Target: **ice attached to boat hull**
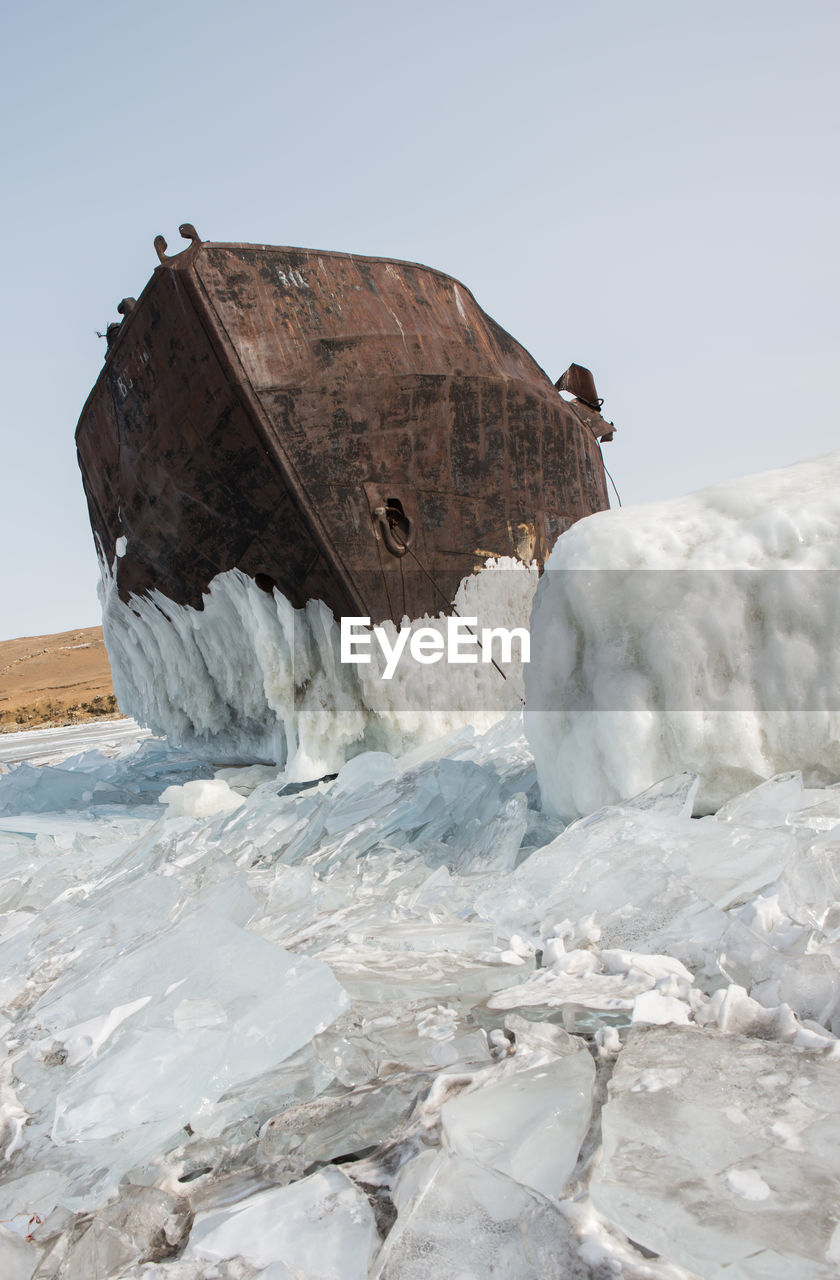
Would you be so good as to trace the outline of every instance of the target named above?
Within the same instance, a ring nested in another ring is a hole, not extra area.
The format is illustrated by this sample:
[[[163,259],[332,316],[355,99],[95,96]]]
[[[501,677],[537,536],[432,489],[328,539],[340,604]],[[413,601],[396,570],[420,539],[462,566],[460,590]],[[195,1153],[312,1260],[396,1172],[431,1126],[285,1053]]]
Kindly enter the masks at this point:
[[[309,601],[304,609],[294,609],[277,588],[269,595],[238,569],[215,577],[200,610],[176,604],[158,592],[122,603],[112,573],[103,565],[101,592],[104,636],[120,708],[173,743],[210,756],[215,761],[263,760],[285,766],[288,780],[310,779],[337,772],[346,760],[366,750],[383,750],[395,754],[469,724],[483,730],[521,704],[523,688],[519,646],[511,645],[511,661],[503,664],[504,675],[476,648],[475,663],[450,663],[444,654],[434,664],[416,661],[406,649],[391,675],[385,680],[386,654],[376,642],[359,651],[371,656],[369,664],[342,660],[340,626],[323,602]],[[504,557],[462,581],[454,605],[461,618],[478,618],[478,627],[527,628],[537,577],[537,566]],[[447,617],[412,620],[411,629],[429,628],[446,638]],[[393,646],[398,628],[386,621],[383,632]]]
[[[596,514],[578,523],[558,539],[537,592],[532,619],[532,660],[526,674],[526,729],[535,754],[544,803],[552,811],[569,818],[636,794],[662,778],[689,769],[701,775],[697,812],[711,812],[732,796],[788,769],[802,769],[808,782],[819,786],[840,776],[840,657],[835,643],[840,612],[840,451],[788,468],[718,485],[679,499]]]

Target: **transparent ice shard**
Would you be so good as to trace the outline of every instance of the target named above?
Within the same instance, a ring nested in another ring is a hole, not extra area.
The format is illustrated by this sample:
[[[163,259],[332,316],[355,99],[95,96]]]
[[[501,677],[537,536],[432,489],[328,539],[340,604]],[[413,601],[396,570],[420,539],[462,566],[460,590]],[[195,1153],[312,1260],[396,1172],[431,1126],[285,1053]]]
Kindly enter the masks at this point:
[[[720,808],[714,816],[717,821],[732,823],[736,825],[761,829],[783,825],[789,814],[795,814],[801,804],[803,796],[802,772],[794,771],[777,775],[756,787],[733,798]]]
[[[395,1071],[382,1080],[348,1089],[326,1091],[313,1101],[288,1108],[266,1122],[261,1129],[257,1161],[273,1181],[285,1183],[301,1177],[307,1169],[319,1163],[337,1163],[357,1157],[385,1143],[396,1126],[407,1118],[418,1096],[430,1083],[431,1075],[400,1073]]]
[[[740,865],[730,869],[733,845],[743,841],[740,831],[730,832],[717,823],[712,833],[700,823],[670,814],[667,810],[609,807],[571,825],[547,846],[532,853],[510,876],[500,876],[476,898],[476,911],[498,925],[537,937],[549,934],[557,920],[595,914],[607,944],[653,951],[653,941],[663,938],[705,939],[712,947],[727,923],[721,908],[731,900],[733,882],[740,892],[745,880]],[[782,850],[764,873],[757,870],[759,837],[755,836],[749,855],[750,882],[771,880],[793,848],[792,835],[771,833]],[[682,926],[685,919],[692,919],[691,931]],[[685,795],[679,794],[677,804],[682,805]]]
[[[38,1269],[39,1280],[88,1280],[123,1275],[126,1268],[136,1264],[159,1261],[176,1255],[185,1245],[194,1216],[185,1197],[177,1197],[157,1188],[123,1186],[118,1198],[91,1215],[79,1215],[50,1251]]]
[[[335,1073],[337,1079],[346,1086],[365,1084],[398,1072],[432,1072],[455,1063],[485,1064],[490,1061],[486,1035],[468,1012],[459,1006],[472,1003],[468,998],[450,1005],[430,1000],[366,1004],[357,1003],[324,1032],[314,1038],[313,1047],[320,1060]]]
[[[67,758],[59,764],[36,766],[25,762],[14,766],[0,776],[0,814],[61,812],[67,810],[93,809],[111,805],[142,805],[154,803],[165,786],[211,775],[209,766],[173,749],[160,740],[147,740],[135,749],[134,744],[115,758],[97,750],[89,751]]]
[[[610,1099],[602,1114],[604,1154],[590,1187],[597,1210],[639,1243],[703,1276],[734,1275],[750,1280],[785,1274],[828,1280],[837,1270],[831,1252],[840,1203],[840,1060],[787,1045],[684,1027],[634,1032],[620,1054],[610,1086]]]
[[[665,808],[607,807],[569,826],[548,845],[532,853],[509,877],[502,876],[476,897],[476,910],[498,926],[527,931],[530,936],[547,936],[556,920],[595,913],[606,944],[644,951],[668,949],[690,963],[699,963],[713,948],[728,923],[724,912],[774,882],[797,849],[797,838],[789,828],[762,831],[720,822],[713,818],[694,820],[668,812],[671,797],[663,801]],[[675,804],[684,804],[692,786],[690,778],[676,793]]]
[[[335,1082],[335,1077],[315,1056],[310,1043],[275,1068],[228,1091],[217,1101],[205,1101],[192,1115],[188,1128],[170,1133],[125,1172],[125,1180],[133,1184],[183,1189],[197,1207],[213,1201],[215,1182],[224,1177],[229,1182],[239,1172],[253,1183],[253,1165],[258,1157],[259,1132],[274,1115],[316,1098]]]
[[[785,866],[778,883],[780,905],[791,919],[826,934],[834,934],[840,927],[840,834],[830,831],[798,850]]]
[[[585,1049],[517,1073],[445,1102],[441,1113],[444,1138],[451,1151],[489,1167],[549,1197],[559,1197],[577,1161],[580,1147],[590,1123],[596,1067]]]
[[[125,800],[124,794],[105,783],[95,780],[88,775],[56,766],[35,767],[25,762],[16,766],[0,778],[0,815],[24,812],[49,812],[80,809],[97,804],[119,803]]]
[[[732,826],[721,839],[718,834],[719,827],[716,817],[701,818],[695,825],[699,828],[691,851],[692,859],[686,878],[691,887],[725,911],[745,901],[774,882],[797,849],[796,838],[785,828],[767,829]]]
[[[196,910],[156,936],[121,954],[113,955],[107,965],[37,1008],[38,1022],[55,1045],[72,1041],[78,1025],[132,1004],[132,1014],[117,1024],[96,1056],[86,1056],[77,1067],[63,1066],[57,1086],[53,1141],[102,1140],[135,1128],[141,1141],[143,1126],[164,1123],[176,1129],[204,1099],[217,1098],[229,1088],[281,1062],[337,1016],[346,998],[329,969],[320,962],[293,956],[238,927],[213,910]],[[215,1016],[196,1019],[196,1011],[212,1000]]]
[[[721,940],[718,958],[721,970],[730,981],[749,989],[751,995],[767,1007],[788,1004],[800,1019],[810,1019],[828,1027],[840,1004],[840,972],[829,955],[805,952],[806,939],[801,939],[800,945],[789,951],[773,946],[771,942],[739,919],[735,917]]]
[[[338,1169],[331,1166],[288,1186],[261,1191],[234,1205],[198,1214],[184,1256],[187,1261],[198,1258],[212,1262],[239,1257],[263,1269],[280,1263],[288,1267],[291,1275],[317,1276],[321,1280],[367,1280],[370,1259],[377,1239],[374,1216],[366,1196]]]
[[[433,760],[401,774],[394,759],[385,753],[371,752],[357,756],[344,766],[335,781],[299,809],[307,820],[288,824],[286,838],[270,852],[269,859],[295,865],[307,857],[323,873],[383,846],[394,846],[420,854],[431,866],[447,865],[460,871],[513,867],[527,823],[527,800],[522,792],[506,793],[493,766],[449,759]]]
[[[0,1273],[4,1280],[30,1280],[39,1261],[40,1251],[36,1245],[27,1242],[24,1238],[0,1225]]]
[[[820,790],[803,791],[803,801],[801,807],[787,816],[786,824],[804,832],[811,831],[815,833],[831,831],[840,824],[840,787],[834,786]]]
[[[561,1213],[542,1197],[504,1175],[465,1158],[445,1152],[427,1152],[404,1166],[393,1193],[399,1216],[371,1273],[372,1280],[427,1280],[431,1277],[456,1277],[460,1280],[485,1280],[489,1276],[515,1280],[584,1280],[592,1274],[578,1254],[578,1243]]]
[[[622,808],[636,809],[642,812],[656,812],[682,818],[691,817],[693,806],[700,780],[696,773],[684,772],[661,780],[630,800],[622,802]]]

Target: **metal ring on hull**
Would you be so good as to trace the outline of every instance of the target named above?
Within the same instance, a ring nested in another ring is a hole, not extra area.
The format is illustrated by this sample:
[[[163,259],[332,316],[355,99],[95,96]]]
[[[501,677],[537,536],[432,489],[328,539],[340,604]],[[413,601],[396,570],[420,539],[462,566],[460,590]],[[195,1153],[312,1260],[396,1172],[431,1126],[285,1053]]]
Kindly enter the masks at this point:
[[[384,506],[375,507],[374,513],[382,538],[388,551],[396,557],[400,558],[404,556],[412,545],[414,534],[414,526],[410,517],[403,512],[396,513],[404,524],[406,528],[404,539],[401,543],[394,537],[394,527],[391,523],[389,516],[389,510],[394,510]]]

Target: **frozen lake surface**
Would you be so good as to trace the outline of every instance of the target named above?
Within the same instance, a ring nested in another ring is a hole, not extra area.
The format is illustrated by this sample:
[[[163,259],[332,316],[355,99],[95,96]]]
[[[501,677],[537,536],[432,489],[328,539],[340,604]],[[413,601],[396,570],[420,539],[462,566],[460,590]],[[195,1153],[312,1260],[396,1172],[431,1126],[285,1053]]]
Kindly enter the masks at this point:
[[[567,826],[539,810],[535,765],[515,712],[482,737],[466,729],[399,758],[373,751],[350,759],[334,781],[287,790],[276,766],[217,769],[123,722],[4,737],[0,784],[0,974],[3,1050],[0,1275],[17,1278],[203,1280],[378,1277],[641,1278],[835,1276],[840,1268],[838,1149],[840,992],[840,788],[805,788],[798,773],[784,774],[732,800],[713,817],[690,818],[697,779],[685,773]]]
[[[531,616],[532,664],[501,684],[494,668],[407,668],[394,684],[372,669],[345,670],[333,618],[311,602],[300,612],[235,572],[217,577],[200,611],[155,598],[124,605],[106,573],[105,632],[121,703],[169,736],[155,739],[128,721],[0,738],[0,1274],[6,1280],[430,1280],[567,1280],[788,1280],[840,1275],[840,680],[836,640],[840,610],[840,453],[666,503],[593,515],[560,537],[538,587],[535,571],[485,572],[462,583],[461,608],[513,625]]]
[[[148,731],[141,729],[132,718],[124,718],[103,722],[92,722],[82,725],[39,729],[0,736],[0,764],[16,763],[26,760],[36,763],[47,763],[86,749],[113,748],[122,742],[135,743],[150,735]]]

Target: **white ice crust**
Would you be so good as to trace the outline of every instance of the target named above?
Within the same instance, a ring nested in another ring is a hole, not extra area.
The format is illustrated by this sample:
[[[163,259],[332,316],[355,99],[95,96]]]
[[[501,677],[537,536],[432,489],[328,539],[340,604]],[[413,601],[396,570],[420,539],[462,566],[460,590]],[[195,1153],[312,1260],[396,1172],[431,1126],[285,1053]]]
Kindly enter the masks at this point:
[[[840,777],[840,652],[836,643],[840,612],[840,460],[840,450],[794,466],[707,488],[682,498],[595,514],[577,523],[558,539],[537,592],[532,619],[532,662],[526,673],[526,729],[535,755],[545,807],[569,819],[633,794],[686,768],[701,775],[698,812],[711,812],[731,796],[783,771],[800,768],[815,785]]]
[[[691,1276],[833,1280],[840,1260],[840,1163],[837,1140],[840,1080],[840,788],[805,789],[800,773],[780,774],[698,821],[689,816],[698,778],[684,773],[567,826],[538,809],[534,764],[516,712],[479,738],[468,729],[399,757],[363,751],[332,780],[287,789],[276,767],[219,770],[158,740],[77,728],[78,755],[0,766],[0,1275],[43,1280],[426,1280],[435,1275],[509,1280],[687,1280]]]
[[[364,750],[385,750],[395,754],[469,724],[484,730],[523,700],[522,666],[517,660],[504,667],[505,677],[490,663],[420,665],[406,656],[391,679],[382,680],[386,661],[377,643],[370,646],[370,665],[341,662],[339,625],[319,600],[296,611],[277,589],[269,595],[236,569],[212,580],[201,610],[175,604],[157,591],[123,604],[116,589],[117,562],[110,568],[102,566],[103,629],[119,708],[172,742],[206,754],[215,761],[271,761],[286,769],[287,779],[312,779],[337,771],[346,760]],[[459,616],[478,618],[478,627],[527,627],[537,579],[537,566],[502,557],[463,581],[454,601]],[[430,627],[446,635],[445,617],[412,620],[412,629]],[[383,624],[392,643],[397,630],[391,622]]]
[[[562,538],[555,560],[589,583],[562,593],[549,576],[536,609],[533,696],[579,695],[583,677],[660,702],[693,690],[699,705],[687,711],[622,711],[583,707],[575,723],[530,708],[531,751],[518,708],[481,734],[460,725],[480,690],[444,684],[443,710],[406,710],[406,698],[428,693],[428,672],[408,668],[407,686],[376,705],[361,668],[348,677],[336,662],[337,634],[319,605],[299,616],[236,573],[215,580],[203,611],[180,609],[159,598],[123,606],[108,585],[105,623],[117,675],[135,710],[197,749],[190,753],[124,725],[11,736],[0,763],[0,1268],[12,1280],[428,1280],[432,1276],[547,1280],[836,1277],[840,1263],[840,785],[827,783],[835,757],[828,709],[782,731],[762,711],[770,681],[830,706],[834,631],[807,595],[813,571],[837,569],[840,454],[658,507],[596,516]],[[661,572],[658,609],[613,575],[611,593],[591,568],[759,569],[752,592],[668,599],[668,572]],[[461,611],[480,612],[469,591],[494,597],[494,623],[517,624],[534,580],[522,570],[469,580]],[[731,652],[729,687],[746,707],[707,712],[714,671]],[[730,797],[712,816],[691,817],[700,788]],[[571,823],[540,806],[537,773],[556,810],[594,809]],[[210,767],[223,742],[249,766]],[[335,768],[336,779],[287,784]],[[762,781],[779,758],[793,766]],[[679,686],[678,654],[692,675]],[[498,684],[486,718],[499,716]]]

